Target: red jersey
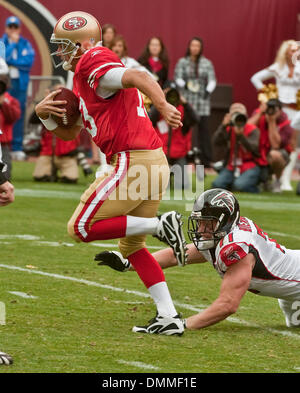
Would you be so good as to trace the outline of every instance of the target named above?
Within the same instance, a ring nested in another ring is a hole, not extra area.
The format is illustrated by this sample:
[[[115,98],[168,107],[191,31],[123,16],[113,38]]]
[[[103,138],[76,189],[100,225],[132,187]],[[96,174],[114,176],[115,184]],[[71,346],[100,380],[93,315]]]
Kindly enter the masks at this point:
[[[163,132],[160,130],[158,125],[156,125],[155,129],[161,140],[163,144],[163,148],[164,152],[169,158],[174,159],[178,159],[186,156],[188,152],[191,148],[191,129],[185,136],[182,132],[182,126],[175,129],[171,129],[171,134],[170,147],[169,144],[169,132]],[[183,121],[184,113],[184,109],[183,105],[180,105],[175,108],[181,113],[181,121]],[[162,120],[162,116],[160,116],[160,120]],[[165,129],[169,129],[168,125]]]
[[[0,138],[0,143],[11,143],[13,136],[13,126],[15,122],[19,119],[21,115],[21,111],[19,101],[15,98],[11,96],[8,92],[4,92],[4,101],[0,107],[0,128],[3,132]]]
[[[253,168],[257,165],[256,162],[256,158],[251,152],[247,150],[240,144],[236,152],[235,153],[236,145],[236,135],[234,131],[230,125],[226,129],[227,132],[230,133],[230,147],[229,158],[228,162],[227,167],[230,171],[234,170],[234,159],[236,159],[236,164],[239,168],[241,173],[245,172],[245,171]],[[243,133],[246,138],[255,130],[258,128],[254,125],[250,124],[246,124],[244,127],[244,131]],[[235,156],[236,153],[236,158]]]
[[[92,137],[95,143],[107,157],[107,161],[110,162],[111,157],[118,152],[133,150],[153,150],[162,146],[160,139],[156,133],[148,116],[145,110],[142,97],[140,93],[136,88],[122,89],[118,90],[114,95],[106,99],[99,96],[96,92],[100,78],[109,70],[116,67],[124,67],[117,55],[106,47],[95,47],[86,52],[81,58],[78,63],[75,70],[73,84],[73,90],[80,100],[80,109],[85,127]]]
[[[40,155],[43,156],[52,156],[52,154],[56,156],[62,156],[67,155],[76,150],[80,143],[80,136],[73,140],[65,141],[55,136],[54,132],[48,131],[45,127],[42,132],[41,144],[41,148]]]

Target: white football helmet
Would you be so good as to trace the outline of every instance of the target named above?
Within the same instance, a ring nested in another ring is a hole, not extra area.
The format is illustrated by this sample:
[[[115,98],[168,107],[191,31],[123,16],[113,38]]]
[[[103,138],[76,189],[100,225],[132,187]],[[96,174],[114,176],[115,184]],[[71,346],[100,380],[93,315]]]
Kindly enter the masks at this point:
[[[69,70],[73,67],[71,64],[73,60],[82,56],[84,49],[78,56],[77,54],[79,47],[94,46],[100,43],[102,34],[100,24],[96,18],[86,12],[78,11],[71,12],[61,17],[55,25],[53,33],[51,37],[50,42],[58,45],[59,47],[57,51],[50,53],[55,67],[56,68],[62,65],[65,70]],[[58,56],[61,60],[58,64],[54,56]],[[67,60],[65,57],[66,55],[70,57]]]

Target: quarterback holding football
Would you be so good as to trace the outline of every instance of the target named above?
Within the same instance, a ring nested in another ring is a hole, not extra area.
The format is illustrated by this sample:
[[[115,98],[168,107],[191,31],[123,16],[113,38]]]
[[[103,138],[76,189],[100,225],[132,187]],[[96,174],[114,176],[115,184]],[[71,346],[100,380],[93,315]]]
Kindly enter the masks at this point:
[[[184,330],[183,322],[177,314],[161,268],[155,259],[147,250],[145,240],[147,234],[154,235],[171,247],[179,264],[185,264],[185,242],[182,228],[181,215],[174,211],[166,213],[157,218],[158,207],[169,180],[169,167],[160,141],[144,108],[141,92],[151,99],[153,103],[170,126],[176,128],[181,125],[181,114],[177,109],[166,101],[165,96],[159,85],[145,72],[126,68],[115,53],[101,45],[101,28],[99,22],[90,14],[80,11],[75,11],[62,16],[55,25],[50,41],[58,46],[57,51],[52,54],[53,59],[59,59],[55,65],[74,72],[73,83],[73,90],[79,101],[80,117],[72,126],[62,127],[55,121],[55,117],[66,118],[66,100],[54,98],[60,91],[53,91],[36,106],[36,112],[46,128],[65,140],[75,139],[83,127],[91,134],[95,143],[106,156],[108,164],[112,167],[111,171],[98,177],[84,193],[68,224],[68,231],[71,237],[77,241],[86,242],[119,238],[119,248],[123,257],[128,258],[152,296],[157,308],[155,331],[160,334],[170,335],[175,334],[181,335]],[[129,193],[135,180],[141,180],[138,172],[133,176],[126,176],[135,172],[131,168],[141,168],[145,174],[140,185],[140,192],[137,198]],[[134,326],[133,331],[139,330]]]

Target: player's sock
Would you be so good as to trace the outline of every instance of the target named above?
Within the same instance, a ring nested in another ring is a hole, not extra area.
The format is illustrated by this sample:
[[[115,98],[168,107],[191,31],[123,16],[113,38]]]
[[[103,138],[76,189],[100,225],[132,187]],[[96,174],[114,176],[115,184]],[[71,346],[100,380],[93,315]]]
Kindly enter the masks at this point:
[[[157,217],[152,218],[148,218],[129,216],[119,216],[97,221],[93,224],[90,229],[88,235],[84,240],[86,242],[97,240],[106,240],[120,238],[128,236],[146,234],[155,234],[157,226],[159,221]]]
[[[158,313],[158,315],[163,316],[169,316],[174,317],[178,314],[175,308],[168,288],[167,283],[164,281],[156,284],[148,288],[149,291],[156,305]]]
[[[132,216],[128,215],[127,217],[127,221],[126,236],[145,234],[149,234],[151,235],[156,234],[156,231],[159,221],[158,217],[148,218]]]
[[[143,248],[128,256],[128,259],[149,291],[157,307],[158,314],[164,316],[171,316],[173,317],[177,315],[177,313],[172,301],[165,279],[163,272],[157,261],[155,259],[149,252],[147,249]]]
[[[88,236],[83,240],[86,242],[97,240],[107,240],[125,237],[126,235],[126,216],[118,216],[120,217],[115,217],[97,221],[92,225],[88,233]]]

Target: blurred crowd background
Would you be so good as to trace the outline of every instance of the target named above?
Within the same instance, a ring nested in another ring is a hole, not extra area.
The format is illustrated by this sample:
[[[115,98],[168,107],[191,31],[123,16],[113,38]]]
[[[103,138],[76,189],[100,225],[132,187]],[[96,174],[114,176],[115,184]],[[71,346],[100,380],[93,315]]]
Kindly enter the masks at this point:
[[[189,0],[185,3],[174,0],[143,2],[135,0],[100,3],[88,0],[84,4],[77,0],[70,2],[0,0],[0,27],[2,31],[0,42],[0,127],[3,133],[0,137],[4,160],[7,164],[12,178],[14,160],[35,160],[34,181],[58,181],[76,184],[81,169],[85,176],[93,176],[92,165],[104,163],[86,131],[76,141],[63,142],[44,129],[34,114],[34,105],[49,91],[60,86],[72,87],[72,73],[53,68],[49,55],[52,50],[49,40],[56,19],[68,12],[79,9],[90,13],[99,19],[103,29],[103,44],[115,52],[127,67],[141,69],[151,74],[165,92],[168,101],[182,112],[183,128],[170,130],[148,98],[144,97],[145,106],[155,128],[162,140],[171,169],[180,168],[182,178],[174,177],[175,188],[189,187],[189,177],[185,175],[187,164],[191,164],[197,174],[197,164],[203,164],[206,173],[216,175],[212,186],[247,192],[269,191],[273,192],[292,191],[291,180],[299,180],[300,124],[300,4],[298,0]],[[300,182],[295,192],[300,195]]]

